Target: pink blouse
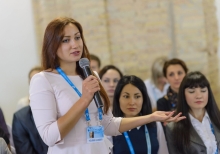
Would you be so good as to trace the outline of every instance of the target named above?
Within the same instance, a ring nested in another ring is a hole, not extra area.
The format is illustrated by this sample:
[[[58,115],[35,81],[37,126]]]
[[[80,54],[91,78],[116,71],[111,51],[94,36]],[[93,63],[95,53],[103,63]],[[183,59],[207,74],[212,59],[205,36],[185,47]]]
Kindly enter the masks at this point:
[[[74,104],[79,98],[78,94],[74,90],[63,78],[61,75],[50,72],[41,72],[33,76],[30,85],[30,105],[32,110],[35,123],[39,133],[44,142],[49,146],[48,154],[58,154],[62,153],[68,154],[72,153],[83,154],[105,154],[109,153],[109,149],[110,145],[108,140],[105,138],[103,142],[91,143],[87,143],[86,136],[86,132],[87,124],[84,116],[82,116],[76,124],[68,134],[61,140],[59,129],[57,123],[57,119],[64,115]],[[108,114],[103,116],[102,124],[106,135],[113,136],[120,135],[119,129],[121,118],[115,118],[109,109]],[[98,121],[98,111],[96,106],[94,100],[93,100],[88,107],[90,115],[91,121],[91,125],[96,126]],[[81,93],[82,91],[82,79],[78,76],[68,76]]]

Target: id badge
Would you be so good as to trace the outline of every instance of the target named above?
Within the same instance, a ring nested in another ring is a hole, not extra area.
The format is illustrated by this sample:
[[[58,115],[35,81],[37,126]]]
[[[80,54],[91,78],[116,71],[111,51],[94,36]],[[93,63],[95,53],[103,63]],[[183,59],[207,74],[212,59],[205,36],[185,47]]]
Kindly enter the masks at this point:
[[[91,127],[87,127],[87,143],[89,143],[102,142],[104,138],[104,130],[103,126],[89,126]]]

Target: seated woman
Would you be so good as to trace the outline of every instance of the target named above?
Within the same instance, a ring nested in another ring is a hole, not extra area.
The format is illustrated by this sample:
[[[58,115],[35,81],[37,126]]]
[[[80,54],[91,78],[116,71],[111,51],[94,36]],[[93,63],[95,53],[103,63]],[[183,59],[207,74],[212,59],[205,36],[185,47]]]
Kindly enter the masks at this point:
[[[124,132],[123,135],[115,136],[113,138],[113,154],[126,154],[134,152],[138,154],[144,154],[148,153],[157,154],[155,153],[162,154],[168,154],[167,146],[162,126],[160,122],[154,122],[135,128],[127,132]],[[132,75],[133,76],[125,76],[120,79],[116,88],[114,97],[113,102],[113,115],[116,117],[134,117],[144,115],[148,115],[152,113],[152,109],[150,100],[147,93],[146,87],[144,83],[141,79],[137,77]]]
[[[175,123],[169,123],[166,128],[166,132],[169,152],[171,154],[199,154],[203,153],[210,154],[215,154],[219,153],[220,147],[220,113],[217,105],[214,98],[209,82],[203,74],[199,72],[192,72],[186,75],[181,84],[179,91],[178,103],[177,108],[177,112],[182,112],[183,115],[187,117],[186,119],[174,124]]]
[[[119,80],[122,78],[123,74],[121,72],[116,66],[112,65],[107,65],[105,66],[100,70],[99,75],[103,86],[107,94],[110,101],[110,109],[112,109],[113,100],[115,89]]]
[[[151,78],[148,79],[144,81],[147,88],[148,95],[150,99],[152,107],[152,109],[154,112],[157,108],[157,100],[161,98],[162,97],[167,94],[167,91],[169,87],[169,83],[168,85],[166,78],[164,77],[163,70],[164,63],[167,61],[167,57],[162,56],[155,59],[152,65],[151,70]]]
[[[182,81],[185,75],[187,74],[188,70],[188,69],[184,61],[183,61],[179,59],[175,58],[165,62],[163,68],[163,73],[167,80],[170,85],[170,87],[169,87],[166,95],[158,100],[157,103],[157,110],[160,111],[172,111],[176,109],[177,100],[179,88]]]

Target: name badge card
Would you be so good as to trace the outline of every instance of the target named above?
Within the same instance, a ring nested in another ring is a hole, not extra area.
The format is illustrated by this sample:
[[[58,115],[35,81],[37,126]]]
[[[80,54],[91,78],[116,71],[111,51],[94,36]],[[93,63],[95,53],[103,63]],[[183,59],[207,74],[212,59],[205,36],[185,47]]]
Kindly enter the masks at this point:
[[[104,130],[103,126],[89,126],[91,127],[87,127],[87,143],[89,143],[102,142],[104,138]]]

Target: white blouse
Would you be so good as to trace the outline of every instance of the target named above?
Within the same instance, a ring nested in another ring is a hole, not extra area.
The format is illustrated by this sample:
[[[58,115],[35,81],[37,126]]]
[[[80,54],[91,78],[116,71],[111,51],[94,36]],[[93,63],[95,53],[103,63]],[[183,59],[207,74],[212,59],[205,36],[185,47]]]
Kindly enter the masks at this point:
[[[169,85],[167,82],[164,86],[163,91],[160,91],[160,89],[158,89],[150,79],[148,79],[143,82],[145,83],[147,90],[147,92],[149,96],[151,102],[152,108],[153,109],[157,107],[157,100],[161,98],[168,93],[167,92],[167,91],[169,87]]]
[[[43,141],[49,146],[48,150],[48,154],[71,154],[75,153],[80,154],[107,154],[111,151],[108,149],[112,147],[111,143],[105,137],[103,142],[91,143],[87,143],[86,134],[86,129],[88,125],[85,119],[84,115],[81,117],[69,133],[62,139],[60,133],[58,126],[57,121],[61,116],[65,115],[68,111],[75,103],[79,98],[78,94],[74,91],[70,85],[65,81],[61,75],[50,72],[42,72],[33,76],[31,80],[30,87],[30,104],[36,126],[39,133]],[[121,122],[121,118],[114,118],[110,110],[103,117],[101,123],[104,128],[105,135],[109,135],[113,136],[122,134],[118,131]],[[96,106],[94,100],[93,100],[88,107],[90,115],[91,121],[91,125],[96,127],[98,119],[98,111]],[[72,81],[81,93],[82,90],[82,79],[78,76],[68,76],[71,81]]]
[[[216,141],[215,136],[212,131],[211,128],[211,121],[207,112],[205,112],[205,114],[203,118],[202,122],[201,122],[195,118],[189,113],[189,115],[192,125],[198,134],[201,138],[206,147],[207,151],[207,154],[215,154],[217,148],[217,144]]]

